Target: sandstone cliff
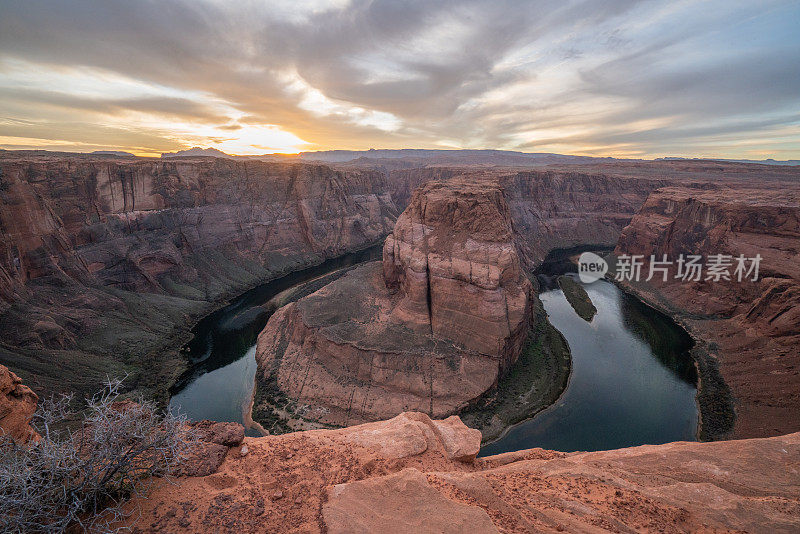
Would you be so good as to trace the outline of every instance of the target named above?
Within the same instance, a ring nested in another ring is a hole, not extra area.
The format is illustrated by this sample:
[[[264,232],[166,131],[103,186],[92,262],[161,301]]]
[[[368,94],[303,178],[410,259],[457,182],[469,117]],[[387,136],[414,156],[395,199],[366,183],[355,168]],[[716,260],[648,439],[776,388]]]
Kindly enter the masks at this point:
[[[341,172],[319,165],[240,162],[210,158],[169,161],[5,156],[0,165],[0,360],[24,374],[28,382],[43,390],[92,388],[106,374],[133,373],[137,387],[163,388],[181,361],[160,352],[166,348],[175,349],[193,317],[208,311],[229,296],[271,277],[370,245],[390,231],[397,215],[382,174],[361,170]]]
[[[325,424],[343,425],[390,417],[404,410],[419,410],[438,417],[454,413],[495,385],[500,374],[517,359],[530,326],[532,287],[525,274],[514,243],[510,211],[497,181],[463,179],[429,183],[418,189],[384,245],[383,264],[371,263],[354,270],[315,293],[285,307],[273,315],[258,340],[259,389],[263,394],[256,398],[256,420],[303,419]]]
[[[553,164],[533,169],[524,165],[516,166],[427,166],[389,170],[387,180],[394,202],[402,211],[407,205],[413,192],[419,185],[434,179],[451,179],[465,174],[500,179],[511,211],[515,229],[522,240],[517,244],[524,249],[534,268],[552,248],[567,248],[584,245],[600,245],[615,246],[621,231],[644,203],[648,195],[657,188],[678,185],[701,189],[723,184],[745,188],[782,188],[800,180],[800,169],[795,167],[749,164],[705,160],[655,161],[618,160],[611,162],[595,162],[588,164]]]
[[[527,171],[503,176],[500,181],[507,197],[519,246],[532,269],[539,265],[551,250],[559,248],[564,249],[585,245],[601,245],[613,247],[616,243],[621,231],[640,208],[651,191],[668,183],[663,179],[639,178],[623,178],[612,175],[589,172]]]
[[[472,460],[481,438],[455,417],[439,422],[419,413],[404,413],[390,420],[335,430],[320,430],[257,438],[245,438],[243,446],[231,448],[215,475],[182,478],[178,486],[159,481],[148,498],[131,502],[133,532],[197,532],[201,531],[370,533],[375,532],[419,533],[466,532],[796,532],[800,527],[800,433],[771,438],[711,443],[676,443],[591,453],[564,453],[535,449]]]
[[[696,179],[684,176],[674,179],[664,176],[652,176],[645,172],[643,176],[617,176],[609,168],[604,174],[591,167],[574,170],[537,170],[428,167],[390,171],[387,179],[394,203],[401,209],[407,207],[414,189],[432,180],[459,180],[466,176],[470,179],[499,183],[509,207],[518,247],[523,251],[527,267],[531,269],[536,267],[552,249],[589,245],[614,246],[622,230],[642,205],[650,192],[658,188],[678,182],[696,183]]]
[[[36,433],[30,426],[31,419],[36,409],[38,398],[29,387],[23,385],[22,380],[4,366],[0,364],[0,439],[7,436],[18,443],[26,443],[32,439],[38,439]]]
[[[745,437],[776,435],[800,429],[800,319],[800,273],[798,247],[800,240],[800,185],[787,183],[777,190],[763,188],[710,186],[705,189],[666,188],[653,192],[620,237],[617,254],[636,254],[661,259],[665,253],[673,262],[681,255],[703,255],[706,264],[710,255],[720,254],[748,258],[761,256],[758,280],[746,275],[741,282],[735,274],[736,261],[728,267],[731,280],[706,279],[709,272],[704,270],[699,281],[676,280],[677,267],[673,266],[667,282],[658,274],[649,283],[627,284],[646,299],[679,319],[701,343],[698,349],[710,353],[709,364],[718,368],[735,401],[736,417],[734,436]],[[703,422],[718,426],[727,424],[724,420]],[[649,260],[643,270],[647,274]]]

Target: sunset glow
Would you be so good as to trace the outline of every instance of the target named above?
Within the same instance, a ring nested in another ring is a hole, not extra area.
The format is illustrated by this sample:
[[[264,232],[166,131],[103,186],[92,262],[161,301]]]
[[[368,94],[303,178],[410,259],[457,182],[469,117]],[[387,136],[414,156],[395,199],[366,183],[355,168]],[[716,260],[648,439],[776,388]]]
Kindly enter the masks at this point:
[[[142,4],[122,1],[70,3],[34,0],[0,5],[0,145],[6,149],[122,150],[145,156],[197,146],[243,155],[328,149],[407,148],[488,148],[592,155],[654,157],[670,155],[791,159],[800,155],[800,44],[796,29],[800,8],[796,2],[774,0],[758,3],[729,1],[662,3],[632,1],[544,3],[514,1],[401,4],[381,1],[279,2],[172,1]]]

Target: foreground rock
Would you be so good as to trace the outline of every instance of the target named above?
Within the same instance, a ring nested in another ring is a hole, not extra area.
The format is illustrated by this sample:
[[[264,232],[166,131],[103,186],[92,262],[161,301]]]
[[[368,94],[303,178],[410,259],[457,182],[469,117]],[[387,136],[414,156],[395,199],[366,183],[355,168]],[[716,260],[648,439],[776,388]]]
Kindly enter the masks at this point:
[[[31,418],[36,410],[38,396],[28,387],[23,384],[21,379],[4,366],[0,364],[0,439],[6,435],[18,443],[26,443],[37,438],[38,434],[30,426]]]
[[[453,414],[496,384],[499,376],[518,358],[530,326],[532,289],[514,243],[510,213],[498,182],[465,180],[429,183],[418,190],[384,245],[383,262],[363,265],[313,294],[284,307],[271,317],[258,339],[259,387],[253,418],[275,431],[287,420],[290,428],[302,428],[302,421],[331,425],[345,425],[391,417],[404,410],[424,411],[436,417]]]
[[[231,448],[240,446],[244,440],[245,434],[244,428],[241,424],[228,422],[204,421],[194,422],[189,425],[193,430],[196,440],[189,455],[184,461],[177,475],[186,476],[205,476],[215,473],[219,468]]]
[[[705,406],[703,425],[706,437],[719,437],[731,433],[738,437],[769,436],[800,430],[800,270],[797,247],[800,242],[800,185],[782,184],[779,190],[757,189],[749,187],[708,187],[704,190],[680,188],[664,188],[653,193],[620,238],[616,254],[641,255],[646,259],[642,272],[647,274],[651,255],[676,261],[680,255],[698,254],[707,265],[710,256],[718,254],[749,258],[761,257],[757,282],[747,273],[738,281],[735,259],[726,269],[731,280],[709,278],[705,268],[699,280],[676,280],[677,267],[673,266],[665,283],[659,273],[648,283],[628,283],[629,287],[650,302],[678,319],[700,341],[694,352],[700,366],[701,380],[700,403]],[[731,401],[735,403],[735,424],[730,406]]]
[[[215,475],[181,478],[176,486],[160,480],[149,497],[129,504],[137,513],[133,531],[195,532],[204,531],[269,532],[599,532],[651,531],[670,532],[796,532],[800,525],[800,433],[772,438],[713,443],[675,443],[592,453],[563,453],[534,449],[468,461],[451,460],[449,450],[476,450],[481,439],[454,418],[438,423],[419,413],[404,413],[390,420],[335,430],[321,430],[245,439],[247,455],[231,448]],[[435,428],[443,422],[449,427],[449,447]]]
[[[327,166],[197,158],[167,160],[45,156],[38,153],[1,152],[0,157],[0,339],[0,360],[34,380],[41,391],[95,391],[106,375],[132,375],[130,381],[146,394],[164,394],[183,364],[175,349],[184,343],[191,322],[235,294],[275,276],[373,245],[390,231],[397,215],[382,174],[364,170],[336,171]]]

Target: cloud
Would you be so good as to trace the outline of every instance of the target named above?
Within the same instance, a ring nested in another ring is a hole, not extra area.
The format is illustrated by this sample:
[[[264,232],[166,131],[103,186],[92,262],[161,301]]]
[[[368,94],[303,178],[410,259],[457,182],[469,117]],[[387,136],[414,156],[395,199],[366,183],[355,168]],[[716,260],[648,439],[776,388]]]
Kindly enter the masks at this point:
[[[793,23],[800,15],[797,2],[773,0],[763,2],[686,0],[669,3],[631,0],[550,2],[541,0],[447,1],[336,0],[331,2],[176,0],[160,2],[28,0],[0,5],[0,118],[0,136],[52,143],[95,143],[100,131],[121,145],[152,154],[193,144],[246,151],[316,148],[417,147],[453,146],[658,156],[680,149],[687,155],[745,156],[756,153],[782,157],[797,149],[797,111],[800,107],[800,41]]]

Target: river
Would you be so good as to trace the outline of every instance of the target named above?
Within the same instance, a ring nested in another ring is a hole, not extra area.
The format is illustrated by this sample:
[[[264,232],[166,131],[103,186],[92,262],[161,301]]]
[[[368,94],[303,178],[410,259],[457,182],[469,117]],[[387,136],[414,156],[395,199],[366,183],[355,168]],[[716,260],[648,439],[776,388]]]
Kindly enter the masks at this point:
[[[532,418],[513,427],[501,438],[483,447],[481,456],[535,447],[569,452],[603,450],[646,444],[657,444],[680,440],[696,441],[698,410],[696,403],[697,374],[690,352],[692,339],[668,318],[605,280],[582,284],[598,311],[590,323],[575,312],[556,283],[556,275],[538,277],[543,290],[540,295],[551,324],[565,336],[571,350],[572,370],[568,385],[558,401]]]
[[[315,288],[314,281],[326,282],[354,265],[381,258],[382,243],[370,248],[331,259],[312,267],[289,274],[258,286],[241,295],[232,302],[201,320],[192,330],[193,338],[182,350],[191,366],[171,389],[170,410],[179,410],[191,420],[233,421],[244,424],[244,412],[248,409],[252,394],[256,368],[255,352],[257,336],[277,308],[304,295]],[[261,435],[257,430],[248,428],[247,433],[252,436]]]
[[[503,437],[481,449],[481,456],[534,447],[565,451],[610,449],[641,444],[654,444],[680,440],[695,440],[699,416],[695,400],[697,376],[689,351],[692,343],[688,335],[668,318],[603,280],[583,285],[599,313],[588,323],[575,313],[555,281],[559,271],[538,274],[542,290],[540,297],[552,323],[566,338],[572,353],[572,370],[567,388],[556,403],[534,417],[511,428]],[[257,336],[277,307],[306,294],[356,264],[380,258],[381,245],[337,258],[258,286],[202,320],[193,329],[194,339],[183,349],[191,366],[173,388],[170,409],[183,411],[190,419],[244,422],[244,413],[249,407],[256,370],[255,349]],[[256,429],[248,429],[248,435],[260,435]]]

